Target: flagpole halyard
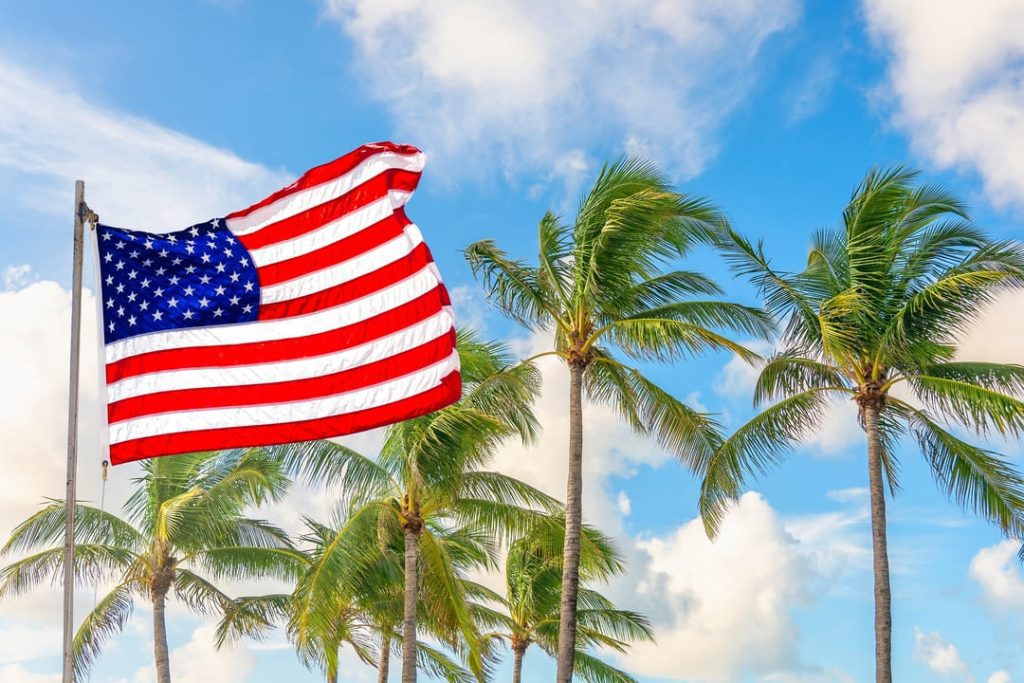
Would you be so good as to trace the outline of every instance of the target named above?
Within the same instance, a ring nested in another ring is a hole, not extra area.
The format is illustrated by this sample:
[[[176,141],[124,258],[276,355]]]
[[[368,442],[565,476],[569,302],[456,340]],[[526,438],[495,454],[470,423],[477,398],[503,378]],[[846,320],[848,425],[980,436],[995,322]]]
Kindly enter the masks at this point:
[[[76,494],[77,443],[82,280],[84,253],[84,225],[87,220],[95,223],[96,215],[89,209],[84,200],[84,181],[76,180],[75,187],[72,288],[68,424],[67,433],[67,461],[65,503],[66,511],[63,568],[63,683],[73,683],[73,622],[74,577],[73,573],[74,531]]]

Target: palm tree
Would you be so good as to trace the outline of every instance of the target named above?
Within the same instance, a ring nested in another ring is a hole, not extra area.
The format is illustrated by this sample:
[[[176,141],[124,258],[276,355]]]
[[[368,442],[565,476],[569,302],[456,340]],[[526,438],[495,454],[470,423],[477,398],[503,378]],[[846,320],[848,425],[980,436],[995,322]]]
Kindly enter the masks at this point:
[[[541,492],[511,477],[482,469],[502,440],[515,435],[528,442],[535,436],[536,421],[530,407],[538,387],[538,374],[531,364],[516,364],[504,346],[479,341],[466,331],[458,339],[464,395],[459,402],[440,411],[390,426],[376,462],[334,442],[321,441],[275,448],[290,469],[308,481],[340,486],[346,519],[328,545],[303,589],[302,618],[317,618],[319,601],[330,600],[347,573],[372,566],[378,552],[395,538],[402,538],[402,683],[415,682],[418,656],[417,621],[420,611],[429,614],[432,634],[462,655],[475,676],[486,674],[486,653],[469,610],[465,586],[458,568],[469,563],[457,553],[477,553],[474,563],[494,563],[497,541],[536,523],[545,511],[557,509],[558,503]],[[442,542],[461,533],[463,543]]]
[[[201,453],[147,460],[120,517],[87,505],[76,504],[74,579],[82,584],[115,583],[78,628],[73,644],[75,676],[83,679],[108,639],[122,630],[131,615],[136,597],[151,602],[153,611],[154,657],[157,682],[169,683],[170,676],[165,617],[166,601],[171,592],[188,607],[200,614],[213,614],[228,608],[232,599],[210,581],[218,579],[235,579],[259,576],[290,577],[298,569],[296,554],[283,531],[268,522],[244,516],[246,508],[282,498],[288,482],[279,462],[256,453],[238,455]],[[65,511],[63,501],[53,500],[16,528],[0,553],[4,555],[49,546],[0,569],[0,597],[26,592],[60,571]]]
[[[487,610],[479,619],[501,628],[487,635],[508,641],[513,653],[513,683],[520,683],[524,655],[531,645],[536,644],[551,657],[557,655],[564,535],[564,524],[559,527],[549,527],[518,539],[511,545],[505,565],[506,596],[500,601],[505,612]],[[587,582],[606,580],[624,569],[621,558],[608,538],[585,525],[582,532],[579,603],[575,663],[575,671],[589,683],[635,683],[635,679],[586,651],[588,647],[602,647],[625,653],[630,641],[653,640],[653,634],[647,618],[635,612],[617,609],[609,600],[596,591],[586,587]]]
[[[738,272],[752,276],[772,313],[787,322],[779,350],[764,363],[755,391],[755,403],[772,403],[723,443],[706,465],[700,507],[709,534],[713,534],[749,473],[760,473],[780,462],[790,443],[800,440],[817,427],[834,398],[854,399],[866,437],[874,560],[876,681],[891,682],[891,609],[885,514],[885,479],[892,493],[898,488],[897,442],[907,434],[913,435],[939,486],[957,502],[996,524],[1009,536],[1024,536],[1024,480],[1000,455],[964,441],[948,428],[956,424],[982,437],[990,433],[1020,435],[1024,429],[1024,366],[956,360],[957,342],[997,293],[1024,285],[1024,250],[1016,243],[991,241],[969,221],[963,203],[941,186],[914,183],[916,174],[900,168],[870,171],[843,212],[841,228],[815,233],[805,269],[795,274],[774,270],[762,250],[731,231],[724,234],[722,245]]]
[[[468,246],[465,256],[493,302],[509,317],[531,329],[554,332],[554,350],[542,355],[557,355],[569,366],[569,463],[557,682],[568,683],[572,676],[575,647],[581,517],[584,386],[591,400],[613,404],[638,433],[652,435],[666,448],[690,464],[708,459],[718,443],[719,425],[710,417],[687,406],[612,354],[616,348],[626,357],[641,361],[669,361],[711,350],[732,351],[752,360],[756,355],[714,330],[724,328],[762,337],[770,333],[770,324],[760,311],[732,303],[691,298],[721,295],[720,287],[703,275],[685,270],[664,271],[665,264],[686,254],[693,245],[712,238],[724,218],[705,200],[676,193],[653,164],[627,158],[603,167],[592,189],[582,199],[572,228],[551,212],[540,219],[537,265],[513,259],[488,239]]]

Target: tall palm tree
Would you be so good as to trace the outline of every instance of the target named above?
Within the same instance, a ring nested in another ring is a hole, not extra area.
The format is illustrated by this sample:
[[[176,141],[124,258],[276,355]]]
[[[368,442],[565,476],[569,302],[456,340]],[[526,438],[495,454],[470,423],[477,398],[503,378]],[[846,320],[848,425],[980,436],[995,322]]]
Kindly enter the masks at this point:
[[[75,678],[84,678],[107,640],[122,630],[131,615],[136,597],[151,602],[153,612],[154,662],[158,683],[169,683],[170,673],[165,617],[166,600],[171,593],[199,614],[213,614],[228,608],[232,599],[211,581],[264,576],[292,577],[298,568],[296,554],[284,532],[268,522],[244,516],[246,508],[282,498],[288,482],[279,462],[258,453],[236,455],[200,453],[146,460],[120,516],[86,505],[76,505],[74,580],[87,584],[114,582],[114,587],[100,600],[79,627],[73,642]],[[24,593],[60,572],[64,521],[64,502],[52,501],[16,528],[0,554],[17,553],[47,547],[0,569],[0,597]]]
[[[787,322],[779,350],[763,365],[755,392],[755,402],[771,404],[731,436],[707,462],[700,506],[708,532],[712,535],[748,475],[760,473],[780,462],[789,444],[804,438],[819,425],[834,398],[852,399],[858,406],[860,424],[866,435],[874,562],[876,681],[891,682],[891,602],[885,516],[885,479],[892,493],[898,488],[897,444],[902,436],[913,435],[939,486],[952,498],[1017,538],[1024,536],[1024,478],[993,451],[966,442],[948,428],[956,424],[982,437],[990,433],[1020,435],[1024,430],[1024,366],[962,361],[955,358],[960,338],[998,292],[1024,285],[1024,251],[1018,243],[992,241],[970,222],[962,201],[940,186],[915,183],[915,172],[895,168],[871,171],[853,193],[838,229],[822,231],[814,235],[805,270],[796,274],[773,269],[761,248],[729,231],[721,243],[738,272],[749,275],[763,293],[769,311]]]
[[[434,635],[464,656],[471,671],[478,676],[486,674],[486,654],[470,612],[455,552],[486,551],[477,561],[494,563],[494,545],[503,537],[520,531],[557,506],[557,502],[539,491],[511,477],[482,469],[502,440],[516,435],[528,443],[538,427],[530,406],[538,388],[538,374],[531,364],[513,364],[513,358],[502,345],[478,341],[472,333],[462,332],[458,339],[463,387],[462,400],[446,409],[390,426],[376,461],[338,444],[324,441],[275,448],[290,469],[308,481],[338,485],[343,492],[341,504],[348,512],[346,521],[321,557],[318,569],[306,586],[304,614],[317,615],[316,603],[335,591],[342,572],[366,565],[382,545],[397,537],[403,540],[402,683],[415,682],[418,656],[417,621],[419,610],[429,611]],[[474,543],[444,544],[441,538],[458,531]]]
[[[487,635],[507,641],[513,653],[513,683],[520,683],[524,656],[530,645],[537,644],[547,655],[556,656],[557,651],[564,536],[564,525],[534,532],[517,540],[510,547],[505,566],[506,595],[500,602],[504,611],[488,610],[480,619],[501,628]],[[624,569],[621,558],[608,538],[585,525],[582,531],[579,602],[575,664],[575,671],[589,683],[636,683],[630,675],[608,664],[586,650],[591,647],[600,647],[624,653],[631,641],[653,640],[653,634],[647,619],[639,613],[618,609],[597,591],[587,587],[587,583],[606,580]]]
[[[771,325],[760,311],[732,303],[693,297],[719,296],[722,290],[706,276],[686,270],[664,270],[669,262],[686,254],[693,245],[710,239],[724,219],[707,201],[677,193],[653,164],[627,158],[603,167],[591,190],[584,195],[572,227],[550,212],[539,222],[537,265],[511,258],[488,239],[468,246],[465,256],[493,302],[511,318],[532,330],[548,330],[555,334],[553,353],[565,361],[569,369],[569,462],[557,682],[568,683],[572,677],[575,648],[581,516],[584,387],[592,400],[613,404],[637,432],[654,436],[663,446],[688,462],[705,461],[717,445],[719,426],[713,419],[683,404],[611,352],[615,349],[635,361],[669,361],[711,350],[732,351],[752,360],[756,356],[716,330],[729,329],[748,335],[767,336]]]

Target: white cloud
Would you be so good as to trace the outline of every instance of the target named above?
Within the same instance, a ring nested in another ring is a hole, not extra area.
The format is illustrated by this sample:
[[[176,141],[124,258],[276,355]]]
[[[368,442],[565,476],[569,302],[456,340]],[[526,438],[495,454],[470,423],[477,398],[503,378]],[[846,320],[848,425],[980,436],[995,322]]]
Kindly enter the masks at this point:
[[[992,673],[987,680],[987,683],[1012,683],[1011,677],[1008,671],[1004,670],[999,670]]]
[[[914,631],[915,642],[914,657],[917,661],[924,663],[931,670],[944,676],[955,677],[960,680],[973,681],[968,668],[954,644],[945,641],[938,632],[925,633],[919,627],[915,626]]]
[[[796,627],[791,614],[793,606],[809,599],[804,589],[815,571],[801,554],[796,540],[790,536],[768,503],[756,492],[743,495],[723,526],[714,544],[708,540],[700,520],[694,519],[668,535],[639,541],[639,546],[649,559],[635,591],[671,612],[659,622],[656,644],[635,645],[625,659],[631,670],[643,675],[715,681],[736,680],[743,671],[770,672],[796,664]],[[744,561],[751,556],[759,558],[756,563]]]
[[[523,0],[501,3],[481,3],[465,0],[424,3],[409,1],[382,3],[371,0],[324,0],[326,17],[336,21],[356,45],[356,73],[365,79],[373,96],[386,103],[397,120],[399,130],[437,154],[441,169],[478,168],[482,163],[495,164],[507,173],[521,166],[546,166],[552,158],[568,158],[575,170],[572,151],[611,140],[618,148],[670,162],[683,176],[698,173],[715,150],[715,135],[724,117],[741,100],[756,78],[755,59],[766,38],[796,23],[800,9],[797,0],[727,0],[723,2],[640,0],[600,4],[587,0]]]
[[[1018,0],[989,0],[981,4],[947,0],[865,0],[865,12],[869,31],[890,56],[887,89],[896,102],[893,122],[910,136],[911,143],[919,153],[940,168],[971,168],[980,174],[989,197],[997,204],[1024,204],[1024,176],[1020,172],[1020,160],[1024,155],[1024,31],[1024,5]]]
[[[619,491],[616,502],[618,511],[624,516],[630,515],[632,507],[630,498],[625,491]]]
[[[59,655],[61,651],[60,633],[55,629],[45,629],[19,624],[0,628],[0,663],[23,662],[46,656]]]
[[[7,266],[4,272],[3,280],[5,290],[12,290],[19,289],[27,284],[31,275],[31,266],[27,264]]]
[[[59,683],[62,677],[58,674],[41,674],[30,672],[18,664],[0,666],[0,679],[6,683]]]
[[[215,646],[215,625],[202,625],[194,631],[188,643],[170,651],[170,667],[173,679],[177,683],[206,683],[213,680],[219,683],[243,683],[247,681],[256,663],[256,658],[251,652],[241,647],[225,647],[218,651]],[[132,683],[152,683],[155,679],[153,666],[146,666],[137,670]]]
[[[984,310],[970,330],[961,341],[958,350],[958,357],[967,360],[998,362],[1024,364],[1024,348],[1019,341],[1024,338],[1024,293],[1007,293],[998,298]]]
[[[1018,541],[1005,540],[997,544],[982,549],[972,558],[969,568],[970,577],[980,585],[987,600],[997,609],[1024,609],[1024,577],[1016,557],[1020,546]]]
[[[0,167],[17,173],[18,191],[12,195],[34,210],[68,214],[70,210],[69,189],[76,178],[85,179],[88,203],[110,224],[161,230],[176,229],[247,206],[292,179],[240,158],[236,155],[141,118],[98,106],[91,98],[77,93],[73,86],[22,68],[0,54],[0,150]]]

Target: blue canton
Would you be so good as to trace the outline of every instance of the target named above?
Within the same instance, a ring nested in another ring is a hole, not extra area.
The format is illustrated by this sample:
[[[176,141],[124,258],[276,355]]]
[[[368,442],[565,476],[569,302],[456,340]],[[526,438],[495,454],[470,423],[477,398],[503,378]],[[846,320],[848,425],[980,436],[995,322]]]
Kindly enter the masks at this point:
[[[99,247],[104,332],[106,343],[150,332],[253,321],[257,319],[260,299],[257,271],[248,252],[226,227],[224,220],[219,218],[172,233],[157,234],[98,225],[96,229]]]

